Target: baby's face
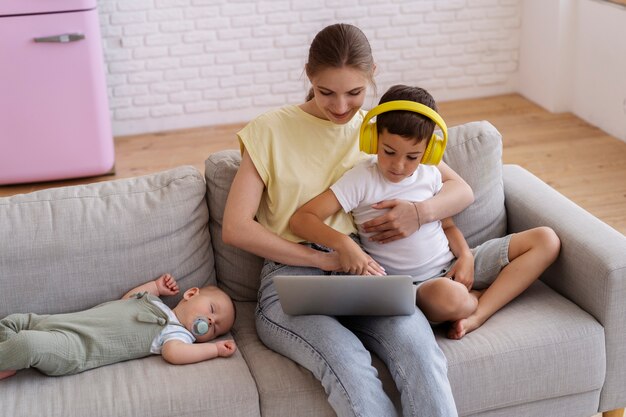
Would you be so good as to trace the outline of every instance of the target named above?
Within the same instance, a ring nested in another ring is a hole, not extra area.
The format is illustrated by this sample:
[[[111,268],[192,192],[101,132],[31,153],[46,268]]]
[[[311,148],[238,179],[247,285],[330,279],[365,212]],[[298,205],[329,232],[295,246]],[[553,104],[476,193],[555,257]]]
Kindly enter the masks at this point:
[[[197,342],[206,342],[226,333],[231,329],[234,322],[235,314],[233,303],[229,297],[222,291],[216,288],[204,289],[200,292],[196,293],[187,300],[188,306],[184,326],[193,333],[193,322],[198,318],[204,319],[208,324],[208,332],[202,335],[195,335]]]

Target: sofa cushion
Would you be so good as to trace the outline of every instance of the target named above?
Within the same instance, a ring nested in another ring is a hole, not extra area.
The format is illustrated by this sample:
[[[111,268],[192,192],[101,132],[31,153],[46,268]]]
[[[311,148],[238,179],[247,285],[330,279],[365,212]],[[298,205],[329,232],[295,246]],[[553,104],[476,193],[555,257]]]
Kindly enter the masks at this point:
[[[544,399],[561,397],[595,391],[597,398],[604,382],[606,359],[603,327],[589,314],[539,281],[493,316],[480,328],[457,341],[445,338],[444,329],[436,329],[437,340],[448,360],[448,373],[460,415],[468,415]],[[598,408],[575,411],[580,415],[593,415]],[[597,407],[597,400],[586,405]],[[559,414],[567,415],[564,409]]]
[[[585,411],[589,416],[595,413],[605,373],[604,329],[594,318],[541,282],[536,282],[530,288],[488,320],[482,327],[457,341],[445,338],[445,326],[435,328],[436,338],[448,361],[448,373],[460,416],[483,415],[489,411],[497,415],[507,415],[508,407],[527,406],[532,410],[532,403],[547,399],[576,397],[560,410]],[[256,334],[254,310],[256,302],[237,303],[238,318],[232,332],[258,386],[262,415],[291,416],[297,408],[298,415],[333,416],[322,387],[309,371],[264,346]],[[400,410],[399,395],[390,374],[380,359],[372,354],[372,363],[377,368],[384,389]],[[586,401],[576,404],[577,394],[585,394]]]
[[[208,212],[205,201],[205,184],[202,176],[194,167],[181,167],[175,169],[141,177],[75,186],[48,189],[28,194],[0,198],[0,239],[2,246],[0,253],[0,318],[15,312],[59,313],[86,309],[105,301],[119,298],[130,289],[167,272],[175,275],[182,290],[215,282],[214,265],[207,224]],[[171,307],[181,298],[177,296],[163,298]]]
[[[444,161],[462,177],[471,187],[474,193],[475,200],[472,205],[454,217],[455,223],[463,233],[471,248],[489,239],[504,236],[506,232],[507,221],[504,203],[504,195],[502,175],[502,137],[495,127],[486,121],[478,121],[452,127],[448,130],[449,136],[448,142],[444,155]]]
[[[167,364],[161,357],[155,356],[102,367],[74,375],[59,377],[46,377],[31,369],[21,371],[11,378],[2,381],[1,389],[2,405],[0,415],[15,417],[47,416],[52,417],[73,417],[96,416],[124,417],[133,416],[168,417],[177,416],[194,417],[216,416],[247,417],[259,416],[259,403],[256,386],[240,353],[236,352],[232,357],[219,358],[191,365],[179,366]]]
[[[233,335],[241,352],[249,367],[258,389],[261,415],[276,417],[308,416],[313,417],[336,416],[328,403],[327,397],[322,386],[309,371],[283,356],[267,348],[257,336],[255,321],[255,302],[237,302],[237,321],[232,330]]]
[[[265,416],[281,417],[303,416],[319,417],[336,415],[328,403],[327,396],[321,384],[309,371],[283,356],[267,348],[258,337],[255,324],[255,312],[256,302],[242,302],[237,304],[238,317],[232,332],[242,354],[249,366],[258,388],[261,414]],[[383,382],[383,387],[395,404],[400,415],[400,401],[399,396],[389,372],[383,363],[376,355],[372,353],[372,362],[379,372],[379,377]]]
[[[205,162],[205,174],[207,191],[206,196],[210,214],[209,225],[215,256],[215,265],[219,286],[233,298],[238,301],[256,301],[259,285],[260,272],[263,262],[262,258],[229,245],[224,244],[222,240],[222,223],[224,210],[230,186],[239,166],[241,159],[240,152],[236,150],[226,150],[210,155]]]

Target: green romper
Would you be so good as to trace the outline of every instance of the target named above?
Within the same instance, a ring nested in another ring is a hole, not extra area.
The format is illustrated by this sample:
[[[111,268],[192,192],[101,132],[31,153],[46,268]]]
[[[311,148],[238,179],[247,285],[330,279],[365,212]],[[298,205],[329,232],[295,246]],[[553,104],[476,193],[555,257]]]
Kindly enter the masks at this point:
[[[22,314],[12,314],[0,321],[0,370],[17,370],[33,367],[45,374],[54,376],[73,374],[94,368],[122,361],[149,356],[152,341],[167,324],[168,320],[167,314],[149,300],[157,298],[144,292],[129,299],[107,302],[87,310],[73,313],[50,315]]]

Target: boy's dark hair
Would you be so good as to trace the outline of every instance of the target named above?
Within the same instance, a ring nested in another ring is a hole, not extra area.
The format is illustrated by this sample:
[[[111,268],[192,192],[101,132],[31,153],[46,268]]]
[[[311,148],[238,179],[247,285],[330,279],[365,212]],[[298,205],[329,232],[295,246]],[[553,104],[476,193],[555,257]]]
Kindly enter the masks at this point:
[[[425,139],[429,140],[433,134],[436,125],[434,121],[428,117],[412,111],[397,110],[383,113],[377,116],[376,121],[377,131],[379,135],[386,129],[389,133],[399,135],[406,138],[415,139],[418,143]],[[436,111],[438,110],[434,98],[425,89],[418,87],[412,87],[404,85],[394,85],[388,89],[386,93],[380,99],[379,104],[397,100],[407,100],[423,104]]]

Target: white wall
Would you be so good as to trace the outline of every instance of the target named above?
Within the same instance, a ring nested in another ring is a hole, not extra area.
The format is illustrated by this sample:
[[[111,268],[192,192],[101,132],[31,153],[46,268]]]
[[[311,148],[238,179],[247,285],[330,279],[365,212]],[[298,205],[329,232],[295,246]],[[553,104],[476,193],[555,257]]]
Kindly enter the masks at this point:
[[[522,16],[522,35],[520,45],[519,90],[523,95],[552,112],[561,112],[570,110],[571,102],[571,90],[569,86],[573,85],[574,75],[572,68],[574,52],[572,8],[569,0],[555,1],[528,0],[524,2]]]
[[[378,67],[377,83],[379,96],[390,85],[398,83],[415,84],[428,88],[438,101],[509,93],[517,90],[522,0],[326,0],[99,0],[110,103],[114,136],[197,126],[247,121],[265,110],[287,103],[301,103],[308,88],[302,71],[310,42],[317,31],[330,23],[343,22],[357,24],[370,39]],[[368,107],[376,103],[371,96]]]
[[[577,52],[574,63],[575,79],[572,89],[574,93],[571,110],[580,117],[626,142],[626,8],[612,4],[586,0],[578,0],[579,10],[576,26]]]
[[[569,111],[614,136],[626,142],[626,8],[600,0],[564,0],[549,2],[541,0],[524,0],[522,12],[522,35],[520,46],[519,92],[549,110],[557,112]]]

